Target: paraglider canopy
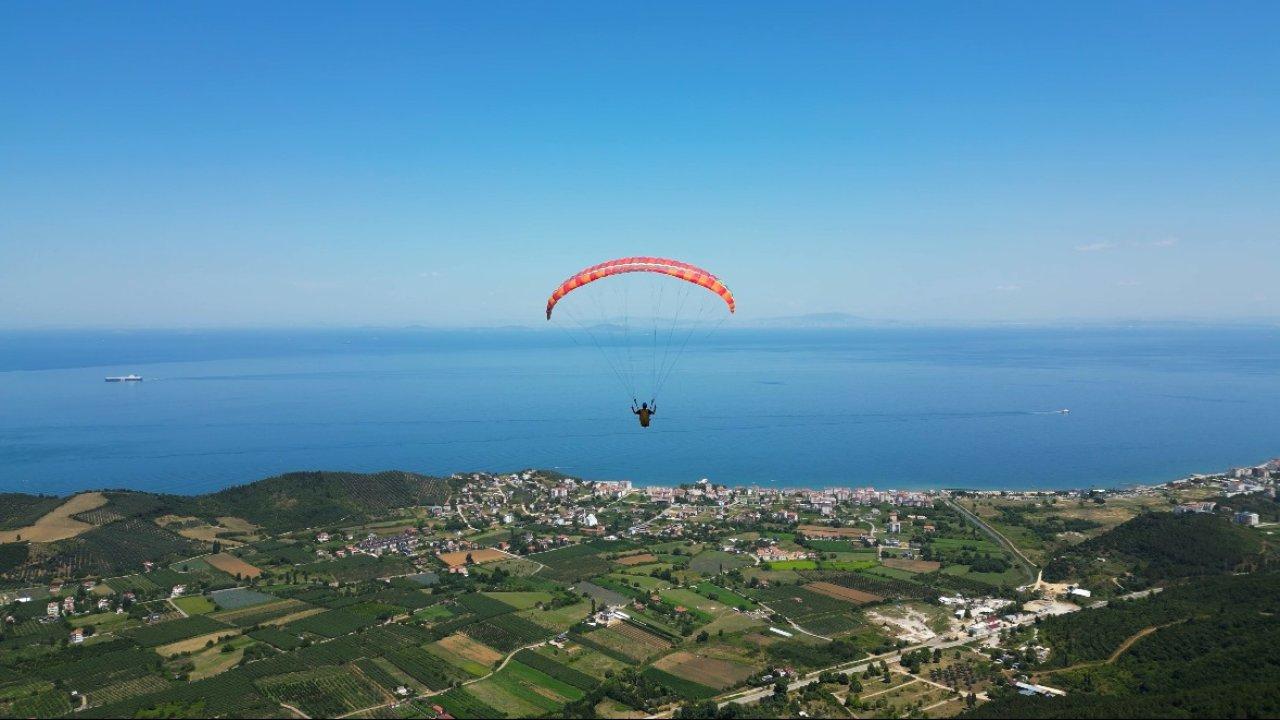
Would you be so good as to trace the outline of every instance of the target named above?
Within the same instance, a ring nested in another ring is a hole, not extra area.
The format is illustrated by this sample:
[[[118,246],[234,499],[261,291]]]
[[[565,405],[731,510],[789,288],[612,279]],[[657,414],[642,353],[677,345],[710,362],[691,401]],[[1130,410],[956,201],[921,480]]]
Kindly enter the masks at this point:
[[[545,306],[547,321],[566,315],[576,328],[563,327],[578,344],[595,346],[632,400],[639,397],[655,399],[693,338],[707,336],[736,311],[736,299],[722,281],[708,270],[680,260],[650,256],[631,256],[602,262],[577,271],[553,290]]]
[[[730,313],[734,313],[736,305],[732,294],[716,276],[696,266],[676,260],[653,257],[629,257],[609,261],[592,266],[576,273],[559,286],[552,294],[547,303],[546,318],[551,319],[553,310],[561,298],[580,287],[604,278],[626,273],[648,272],[668,275],[704,287],[720,296],[726,304]]]

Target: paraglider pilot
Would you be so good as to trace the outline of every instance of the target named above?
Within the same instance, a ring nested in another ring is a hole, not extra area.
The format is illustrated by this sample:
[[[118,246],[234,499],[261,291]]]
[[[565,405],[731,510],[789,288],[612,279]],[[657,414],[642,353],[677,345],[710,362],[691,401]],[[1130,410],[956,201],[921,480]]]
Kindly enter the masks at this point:
[[[637,408],[633,397],[632,413],[637,415],[641,426],[645,428],[649,427],[651,417],[656,414],[656,401],[651,407],[649,403],[641,403]]]

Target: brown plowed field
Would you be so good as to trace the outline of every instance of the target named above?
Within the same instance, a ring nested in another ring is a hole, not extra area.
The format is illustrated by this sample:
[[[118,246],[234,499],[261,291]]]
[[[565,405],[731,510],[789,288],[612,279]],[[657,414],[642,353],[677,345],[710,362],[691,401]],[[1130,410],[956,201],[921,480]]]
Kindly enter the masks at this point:
[[[865,604],[882,601],[882,597],[869,593],[826,582],[813,582],[803,586],[805,589],[840,600],[857,604]]]

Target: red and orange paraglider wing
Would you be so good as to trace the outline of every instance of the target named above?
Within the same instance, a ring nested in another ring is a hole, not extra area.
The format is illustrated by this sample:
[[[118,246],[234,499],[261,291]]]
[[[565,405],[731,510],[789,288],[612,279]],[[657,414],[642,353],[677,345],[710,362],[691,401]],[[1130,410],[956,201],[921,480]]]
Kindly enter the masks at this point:
[[[731,292],[716,276],[705,270],[690,264],[671,259],[652,257],[628,257],[597,264],[578,272],[562,283],[551,295],[546,306],[546,318],[550,320],[555,305],[564,297],[578,288],[601,279],[625,273],[645,272],[663,274],[704,287],[722,298],[732,314],[735,310],[735,301]]]

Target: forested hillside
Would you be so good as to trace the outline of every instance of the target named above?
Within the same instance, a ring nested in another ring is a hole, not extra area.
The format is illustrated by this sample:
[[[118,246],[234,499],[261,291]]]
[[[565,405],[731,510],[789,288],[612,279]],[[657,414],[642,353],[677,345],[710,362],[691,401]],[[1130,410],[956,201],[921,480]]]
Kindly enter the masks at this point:
[[[1280,630],[1280,574],[1266,574],[1196,578],[1149,599],[1045,620],[1042,628],[1045,638],[1055,648],[1047,665],[1065,668],[1039,675],[1037,681],[1068,691],[1064,698],[1025,697],[1011,693],[965,714],[975,718],[1039,718],[1274,717],[1280,714]],[[1111,663],[1107,658],[1127,639],[1138,638]]]
[[[237,516],[273,531],[282,531],[342,521],[359,522],[383,513],[391,508],[444,503],[450,492],[449,480],[398,471],[387,471],[374,474],[335,472],[307,472],[291,473],[228,489],[193,499],[189,512],[201,516]]]
[[[1133,590],[1171,579],[1257,569],[1267,560],[1259,534],[1232,523],[1226,517],[1210,514],[1175,515],[1170,513],[1144,513],[1102,535],[1065,550],[1045,566],[1044,578],[1051,581],[1094,580],[1093,584],[1101,584],[1122,573],[1129,575],[1122,582],[1127,589]]]

